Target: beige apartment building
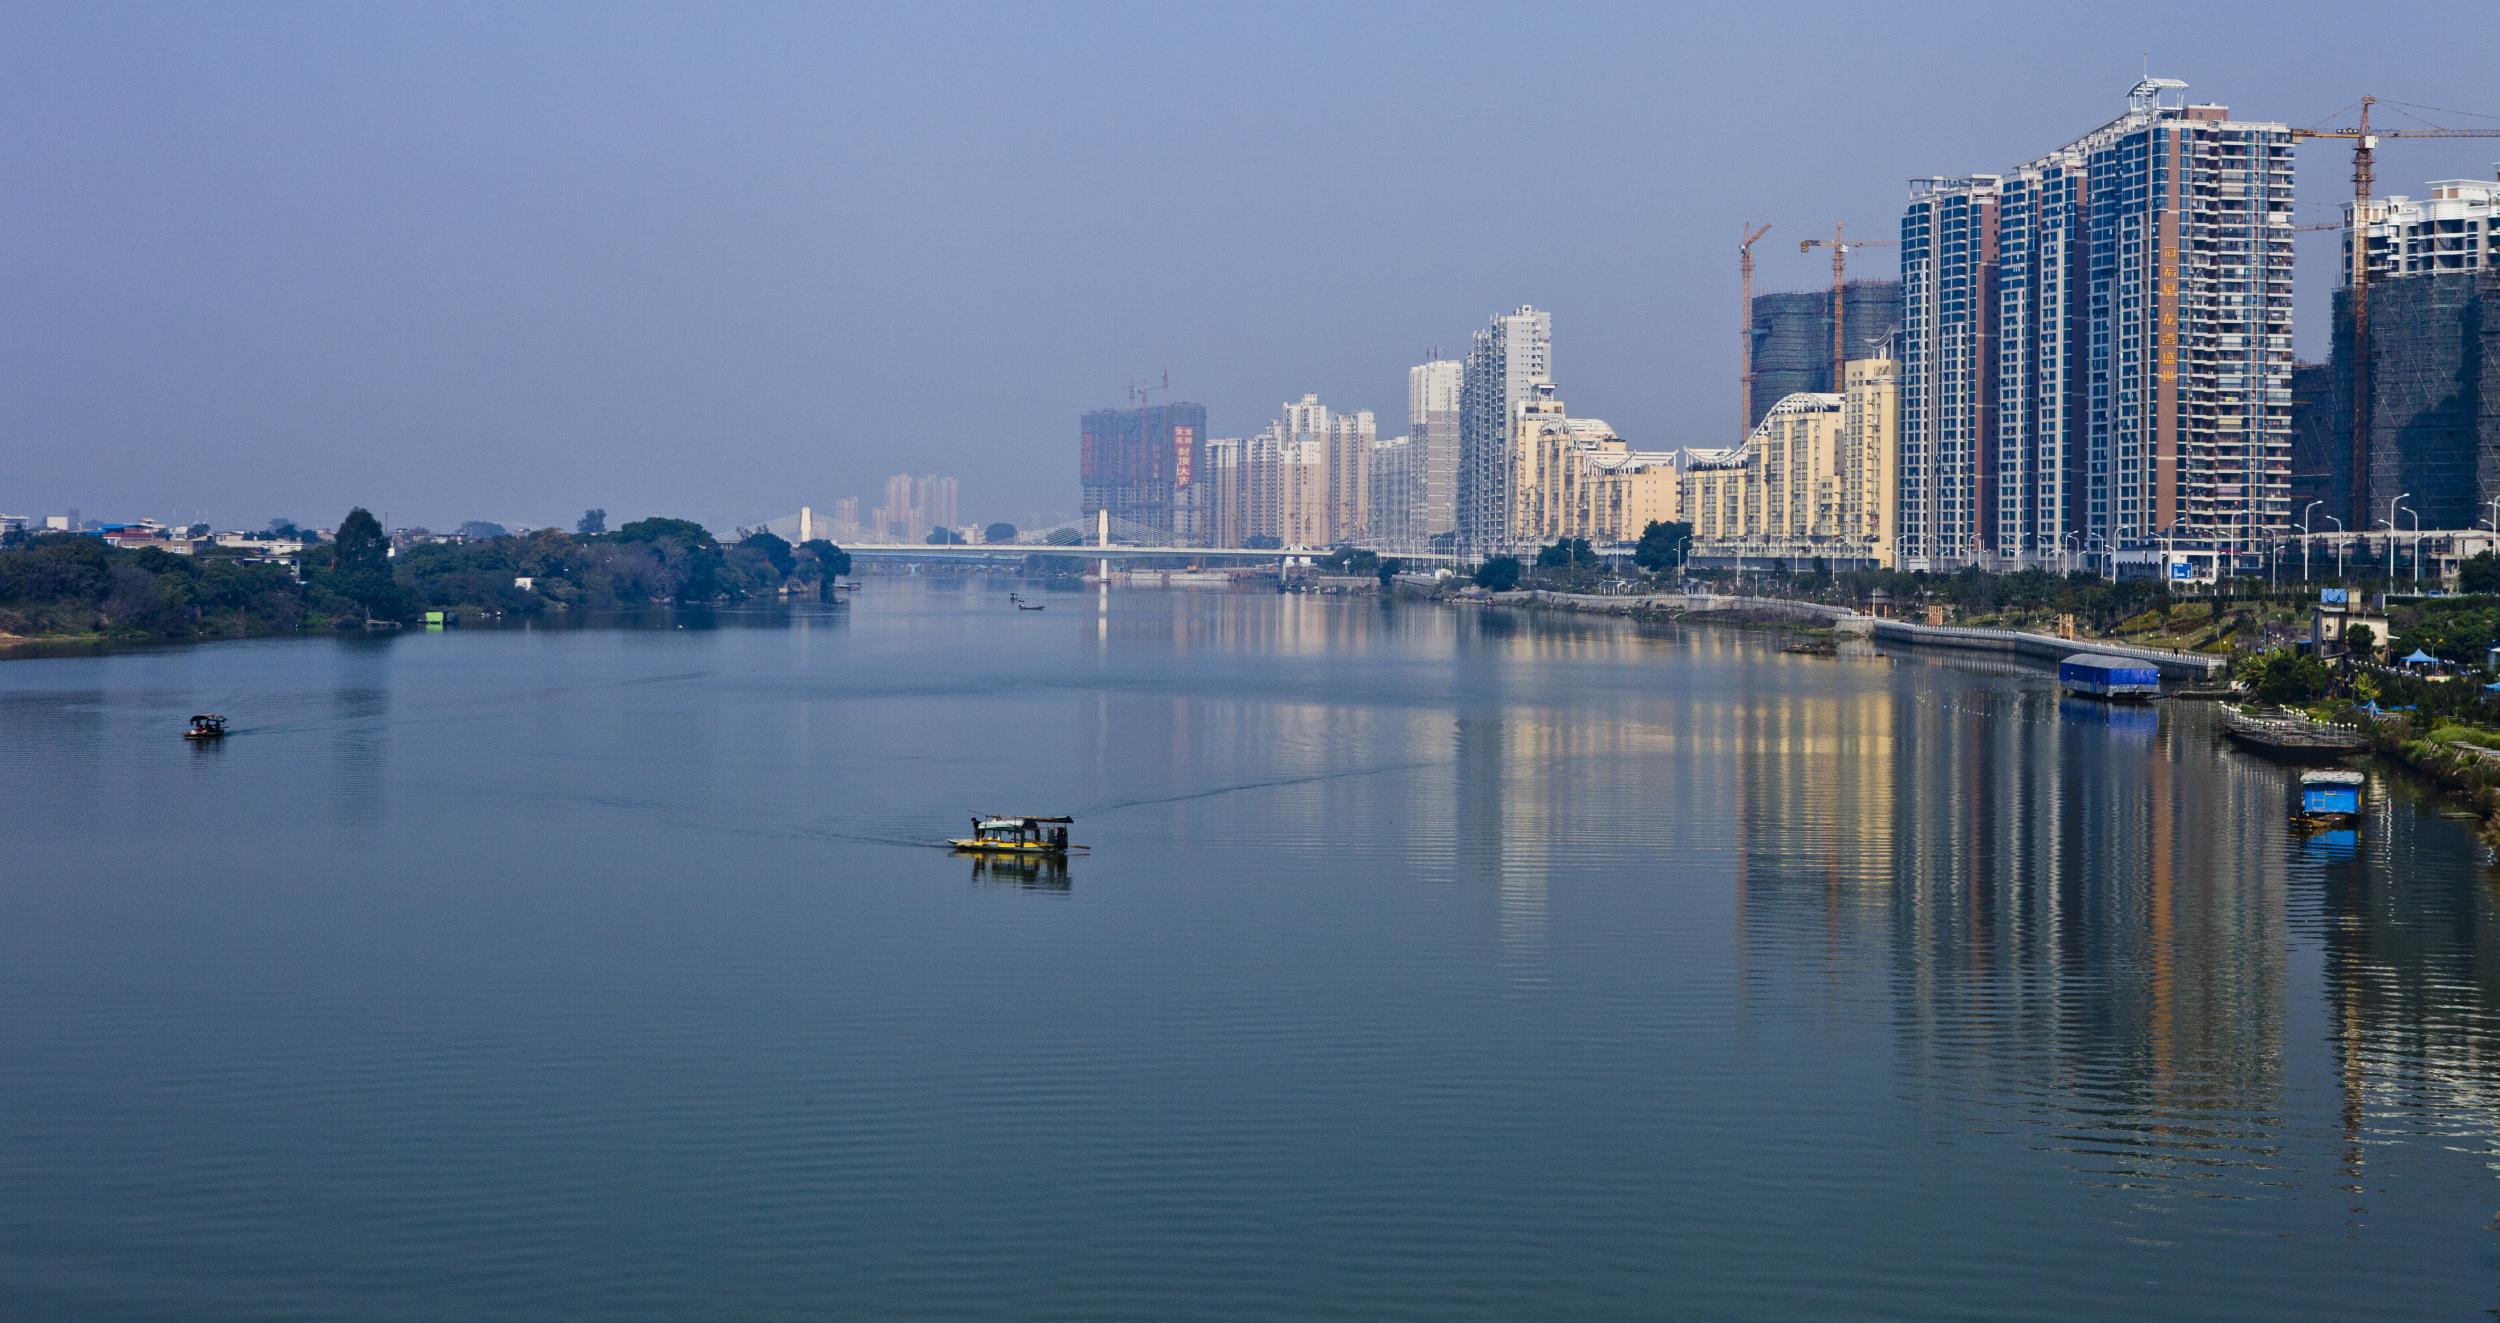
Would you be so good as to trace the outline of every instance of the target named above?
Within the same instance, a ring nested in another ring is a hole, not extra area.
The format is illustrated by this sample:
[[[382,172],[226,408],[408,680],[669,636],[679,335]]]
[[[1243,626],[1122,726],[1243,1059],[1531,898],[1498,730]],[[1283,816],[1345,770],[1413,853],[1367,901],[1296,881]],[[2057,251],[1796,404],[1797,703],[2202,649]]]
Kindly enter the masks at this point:
[[[1895,564],[1898,527],[1899,393],[1897,368],[1891,360],[1862,360],[1846,364],[1842,393],[1792,393],[1773,406],[1743,445],[1732,449],[1688,451],[1682,479],[1683,510],[1694,526],[1695,557],[1706,560],[1743,558],[1807,563],[1818,559],[1835,566]]]
[[[1636,452],[1601,419],[1571,418],[1551,383],[1538,382],[1515,408],[1513,426],[1510,532],[1516,551],[1569,538],[1583,538],[1600,545],[1636,542],[1649,522],[1676,519],[1681,505],[1677,456],[1672,452]]]

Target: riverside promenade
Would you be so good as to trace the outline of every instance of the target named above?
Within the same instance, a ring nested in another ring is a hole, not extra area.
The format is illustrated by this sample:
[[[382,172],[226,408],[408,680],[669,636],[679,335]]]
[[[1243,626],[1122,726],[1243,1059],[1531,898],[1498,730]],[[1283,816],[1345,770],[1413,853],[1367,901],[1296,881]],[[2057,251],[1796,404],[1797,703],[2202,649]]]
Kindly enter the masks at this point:
[[[1847,607],[1779,598],[1697,592],[1660,593],[1618,596],[1527,590],[1478,599],[1499,605],[1538,606],[1616,615],[1729,613],[1758,618],[1780,618],[1824,623],[1843,636],[1867,637],[1884,643],[1980,652],[2024,658],[2052,665],[2080,651],[2140,661],[2157,669],[2164,679],[2198,681],[2209,680],[2227,671],[2227,657],[2147,647],[2111,641],[2067,638],[2016,630],[1927,625],[1870,616]]]

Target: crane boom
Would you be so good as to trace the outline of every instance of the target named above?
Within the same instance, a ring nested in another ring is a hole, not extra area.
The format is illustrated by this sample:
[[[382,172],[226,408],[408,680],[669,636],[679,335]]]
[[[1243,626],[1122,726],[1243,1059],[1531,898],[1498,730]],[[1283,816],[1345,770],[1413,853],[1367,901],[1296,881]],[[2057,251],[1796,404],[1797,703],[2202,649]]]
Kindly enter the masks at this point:
[[[1846,353],[1844,330],[1846,255],[1852,247],[1897,246],[1899,240],[1846,240],[1844,223],[1835,222],[1832,239],[1807,239],[1799,241],[1799,252],[1806,253],[1817,247],[1829,247],[1832,251],[1833,284],[1831,298],[1832,350],[1831,391],[1838,392],[1844,388]]]
[[[1759,226],[1746,225],[1740,247],[1740,283],[1743,306],[1740,324],[1741,353],[1740,392],[1740,439],[1749,433],[1753,424],[1752,397],[1754,382],[1751,287],[1754,267],[1753,246],[1772,226],[1766,223]]]

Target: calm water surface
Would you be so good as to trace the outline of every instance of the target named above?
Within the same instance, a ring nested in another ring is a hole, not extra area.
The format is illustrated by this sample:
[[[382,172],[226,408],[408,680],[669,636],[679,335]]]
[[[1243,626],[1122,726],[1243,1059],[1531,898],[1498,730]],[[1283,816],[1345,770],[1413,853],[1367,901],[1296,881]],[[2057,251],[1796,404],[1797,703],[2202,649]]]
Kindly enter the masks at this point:
[[[2300,842],[2284,830],[2293,774],[2216,748],[2204,712],[2063,706],[2042,673],[1909,656],[1793,657],[1748,634],[1229,593],[1059,594],[1019,615],[997,590],[875,580],[847,611],[689,619],[691,628],[480,630],[369,641],[290,640],[0,664],[0,1316],[97,1318],[1008,1317],[2476,1317],[2500,1299],[2500,946],[2488,860],[2467,825],[2383,778],[2359,836]],[[1058,876],[984,872],[930,845],[976,809],[1073,812],[1092,852]],[[176,730],[202,708],[235,718],[222,746],[187,747]]]

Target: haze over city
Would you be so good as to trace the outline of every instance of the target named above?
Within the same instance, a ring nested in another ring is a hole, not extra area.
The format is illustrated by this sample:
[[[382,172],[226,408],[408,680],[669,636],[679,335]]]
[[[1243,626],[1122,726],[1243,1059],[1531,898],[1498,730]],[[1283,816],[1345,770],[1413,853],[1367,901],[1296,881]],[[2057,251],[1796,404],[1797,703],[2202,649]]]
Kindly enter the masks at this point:
[[[2148,69],[2245,118],[2342,124],[2359,95],[2491,113],[2494,37],[2467,25],[2438,39],[2355,33],[2349,8],[2301,3],[2248,11],[2126,4],[2078,14],[1976,6],[1555,9],[1028,7],[815,8],[19,6],[0,18],[0,167],[11,181],[0,231],[0,479],[20,507],[176,515],[241,526],[278,515],[325,522],[362,503],[401,523],[568,523],[587,505],[730,525],[876,487],[895,471],[956,474],[967,519],[1074,512],[1076,417],[1165,372],[1219,435],[1251,431],[1303,393],[1400,417],[1407,366],[1435,347],[1454,357],[1487,316],[1527,301],[1554,313],[1555,377],[1574,407],[1658,448],[1733,443],[1739,226],[1770,222],[1756,288],[1815,288],[1828,267],[1794,245],[1841,219],[1868,238],[1895,233],[1910,176],[2000,169],[2109,116]],[[2381,153],[2381,192],[2491,171],[2491,143],[2406,143]],[[2305,235],[2296,317],[2302,358],[2323,358],[2334,234]],[[2300,219],[2327,222],[2349,192],[2345,151],[2316,143],[2300,151]]]

